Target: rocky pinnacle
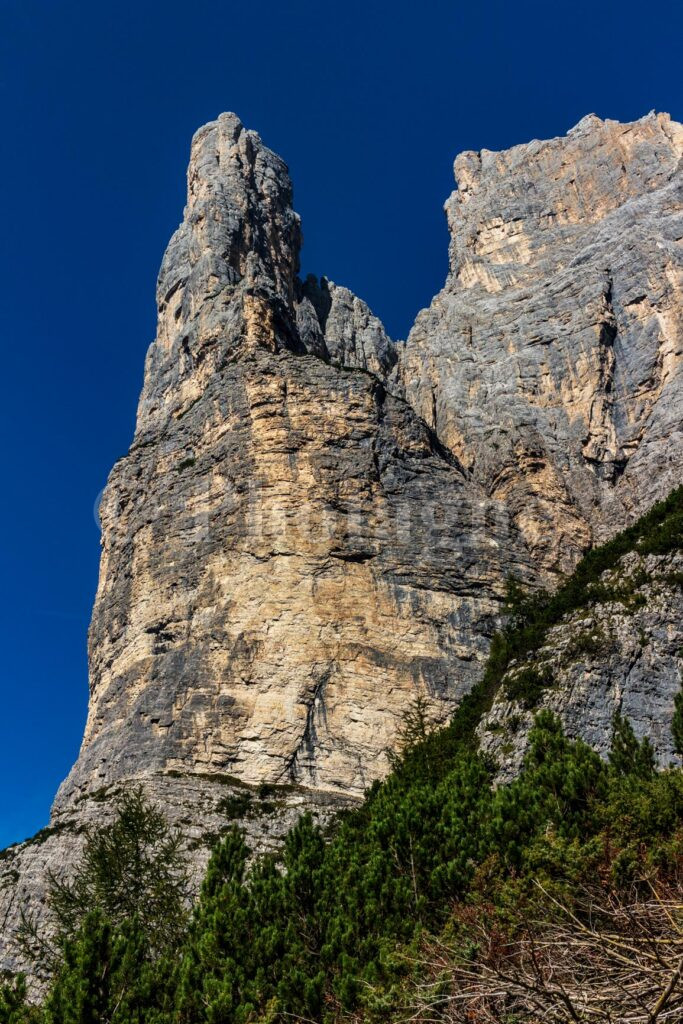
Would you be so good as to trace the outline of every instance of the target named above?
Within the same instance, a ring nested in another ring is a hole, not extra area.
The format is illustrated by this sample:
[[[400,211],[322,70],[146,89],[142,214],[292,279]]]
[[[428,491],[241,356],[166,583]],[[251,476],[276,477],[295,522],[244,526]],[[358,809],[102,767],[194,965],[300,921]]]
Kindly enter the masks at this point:
[[[186,209],[164,257],[157,286],[158,329],[148,355],[131,451],[113,467],[101,504],[102,546],[100,577],[89,635],[90,702],[82,749],[54,804],[51,830],[5,854],[0,873],[0,966],[23,966],[12,940],[23,905],[39,912],[48,870],[69,870],[84,826],[107,817],[111,792],[138,779],[185,832],[197,880],[229,805],[250,803],[244,825],[255,850],[274,843],[305,806],[323,817],[385,774],[405,709],[419,696],[433,722],[443,722],[481,676],[508,577],[548,584],[570,570],[590,541],[608,537],[681,482],[683,462],[681,262],[683,128],[661,113],[627,125],[588,116],[566,136],[501,152],[464,153],[455,161],[457,188],[445,205],[451,235],[449,279],[403,343],[393,343],[364,301],[324,278],[299,278],[300,227],[286,165],[231,113],[199,129],[192,142]],[[548,698],[572,729],[602,749],[616,693],[638,710],[638,729],[663,738],[675,681],[679,612],[672,602],[639,620],[638,649],[661,650],[667,665],[658,699],[641,700],[648,672],[636,672],[629,690],[616,680],[634,647],[621,619],[611,671],[573,669],[565,703],[556,691]],[[278,795],[266,805],[257,794],[265,783]]]
[[[503,503],[491,499],[411,407],[388,389],[396,350],[366,306],[345,289],[297,277],[300,231],[286,167],[231,113],[202,128],[193,140],[185,216],[164,257],[158,284],[159,332],[148,354],[134,444],[113,470],[100,509],[103,535],[101,573],[90,633],[91,699],[87,726],[79,761],[59,792],[57,807],[117,779],[157,772],[228,773],[248,782],[291,783],[357,794],[386,771],[386,754],[407,703],[421,694],[435,720],[445,719],[478,676],[496,619],[506,572],[530,575],[527,555]]]

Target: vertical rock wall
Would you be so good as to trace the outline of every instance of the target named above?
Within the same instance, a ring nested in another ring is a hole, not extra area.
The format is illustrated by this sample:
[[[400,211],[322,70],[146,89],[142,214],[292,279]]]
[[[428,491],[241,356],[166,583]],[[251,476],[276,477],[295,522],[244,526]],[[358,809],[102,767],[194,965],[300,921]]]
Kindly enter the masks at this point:
[[[664,497],[683,477],[682,299],[683,177],[683,127],[664,114],[653,114],[628,125],[587,116],[565,137],[518,146],[505,152],[462,153],[454,162],[458,188],[445,204],[451,235],[449,280],[429,308],[420,314],[401,355],[400,370],[405,396],[487,493],[505,503],[537,562],[552,572],[568,570],[590,540],[604,538],[644,512],[654,500]]]
[[[199,130],[192,143],[185,216],[168,247],[158,279],[158,331],[149,353],[131,451],[113,468],[101,505],[103,559],[89,639],[91,692],[87,725],[79,760],[58,792],[50,828],[0,859],[0,966],[22,967],[13,938],[24,905],[41,914],[48,870],[67,870],[82,843],[83,827],[107,818],[116,788],[139,780],[183,831],[198,879],[215,836],[232,821],[238,805],[253,848],[273,845],[304,807],[325,819],[382,774],[404,710],[419,694],[434,721],[444,721],[481,674],[508,574],[530,583],[569,570],[587,543],[615,531],[681,481],[683,402],[681,387],[681,126],[658,114],[626,126],[587,117],[564,138],[457,158],[458,189],[446,204],[452,238],[449,280],[402,345],[394,345],[366,305],[346,289],[323,279],[297,277],[301,234],[286,166],[230,113]],[[574,695],[559,709],[602,744],[615,675],[597,665],[567,685]],[[675,670],[676,615],[670,610],[653,618],[662,627],[650,647],[667,655],[662,694],[643,703],[644,674],[632,674],[640,728],[664,736]],[[598,709],[596,723],[582,716],[582,705]],[[629,630],[614,629],[627,654]]]

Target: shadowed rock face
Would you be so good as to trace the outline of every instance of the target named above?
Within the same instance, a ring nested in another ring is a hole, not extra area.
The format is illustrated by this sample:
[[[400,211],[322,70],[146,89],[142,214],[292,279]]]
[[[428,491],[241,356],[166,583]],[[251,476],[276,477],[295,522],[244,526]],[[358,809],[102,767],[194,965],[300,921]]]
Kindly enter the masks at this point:
[[[629,125],[587,116],[566,137],[518,146],[506,152],[463,153],[454,162],[458,188],[445,204],[451,235],[449,277],[443,290],[419,316],[401,355],[400,375],[406,397],[486,491],[505,502],[538,563],[553,571],[570,569],[580,549],[594,538],[602,539],[636,517],[681,480],[683,461],[682,315],[681,240],[683,236],[682,174],[683,128],[664,114],[652,115]]]
[[[158,334],[148,353],[134,441],[128,455],[113,468],[101,505],[102,562],[89,640],[91,693],[87,726],[79,759],[56,796],[51,831],[5,855],[0,872],[0,966],[23,967],[12,941],[23,904],[40,913],[47,870],[69,870],[83,825],[107,818],[111,792],[137,778],[184,832],[197,880],[211,844],[248,788],[254,802],[244,823],[254,849],[274,843],[305,807],[324,819],[387,770],[386,754],[408,702],[422,694],[435,721],[443,721],[480,676],[508,574],[529,582],[571,568],[584,545],[619,528],[681,480],[681,398],[680,159],[683,129],[661,114],[626,126],[587,117],[566,137],[498,153],[463,154],[455,163],[459,187],[446,205],[452,235],[450,275],[444,289],[419,317],[406,345],[394,345],[363,301],[330,281],[297,278],[301,234],[286,166],[230,113],[201,129],[193,140],[184,220],[169,244],[158,279]],[[614,672],[595,669],[590,700],[577,676],[567,677],[573,696],[558,710],[602,750],[621,661],[614,655]],[[632,676],[639,730],[663,736],[674,680],[671,642],[678,626],[659,617],[642,615],[638,642],[664,652],[666,693],[660,700],[641,700],[645,677]],[[629,657],[627,628],[615,623],[614,634]],[[258,784],[276,786],[267,813]]]

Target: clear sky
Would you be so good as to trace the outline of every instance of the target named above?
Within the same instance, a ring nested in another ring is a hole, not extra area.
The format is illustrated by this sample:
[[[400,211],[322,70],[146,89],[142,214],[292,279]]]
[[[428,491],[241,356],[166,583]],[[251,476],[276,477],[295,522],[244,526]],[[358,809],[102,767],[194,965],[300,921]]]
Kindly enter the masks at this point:
[[[394,338],[405,337],[416,313],[444,283],[447,240],[442,204],[452,187],[452,160],[460,149],[496,148],[564,133],[586,113],[629,121],[657,108],[683,119],[681,4],[671,1],[478,2],[286,2],[74,0],[0,0],[0,244],[2,419],[0,746],[0,848],[45,826],[54,792],[77,755],[87,704],[86,632],[97,578],[99,539],[92,509],[111,466],[130,444],[146,349],[155,332],[154,286],[163,248],[182,215],[189,141],[196,127],[225,110],[233,110],[289,163],[305,237],[302,268],[351,287],[383,318]]]

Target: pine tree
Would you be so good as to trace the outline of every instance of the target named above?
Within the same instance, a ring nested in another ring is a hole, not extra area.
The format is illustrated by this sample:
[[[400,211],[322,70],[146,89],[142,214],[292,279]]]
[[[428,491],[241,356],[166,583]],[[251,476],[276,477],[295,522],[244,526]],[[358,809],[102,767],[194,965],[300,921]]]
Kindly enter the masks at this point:
[[[683,674],[681,680],[681,688],[674,698],[674,712],[672,722],[672,732],[675,750],[679,755],[683,755]]]
[[[258,925],[253,916],[250,892],[244,881],[248,850],[239,831],[233,828],[217,847],[210,860],[192,925],[186,951],[180,968],[177,1001],[179,1020],[194,1024],[198,1021],[210,1021],[214,1024],[231,1024],[246,1020],[254,1009],[252,988],[249,984],[252,955],[252,932]]]
[[[42,1024],[43,1018],[42,1011],[28,1002],[26,980],[22,974],[14,976],[6,976],[3,981],[0,977],[0,1024]]]
[[[284,954],[277,989],[278,1003],[290,1014],[313,1020],[320,1019],[325,982],[325,972],[318,966],[327,923],[319,908],[326,889],[325,865],[326,847],[320,830],[314,823],[310,814],[305,814],[287,837],[284,854],[284,869],[281,888],[282,900],[279,910],[284,936]]]
[[[45,1024],[159,1024],[169,1019],[163,1012],[164,996],[154,967],[150,962],[147,936],[137,920],[128,921],[116,929],[98,910],[87,915],[76,934],[65,942],[63,961],[45,1004]]]
[[[173,959],[177,956],[187,928],[187,876],[178,834],[171,829],[163,815],[146,800],[141,788],[121,794],[116,803],[116,816],[110,824],[89,832],[82,855],[71,878],[62,881],[52,877],[48,900],[56,940],[48,944],[32,920],[24,923],[23,947],[39,964],[42,958],[56,975],[46,1005],[47,1020],[56,1024],[86,1024],[100,1020],[125,1024],[130,1021],[154,1023],[169,1005],[169,987],[173,979]]]
[[[135,919],[146,934],[151,950],[158,953],[179,943],[186,926],[188,889],[187,873],[179,833],[171,828],[162,812],[147,800],[142,789],[138,787],[120,794],[115,803],[116,815],[112,823],[89,832],[82,855],[71,877],[65,880],[50,876],[49,906],[61,942],[73,936],[90,913],[97,908],[115,926]]]
[[[639,742],[628,719],[618,712],[613,716],[613,728],[611,750],[609,757],[610,768],[618,775],[633,776],[647,779],[653,775],[655,768],[655,755],[649,738],[645,737]]]

